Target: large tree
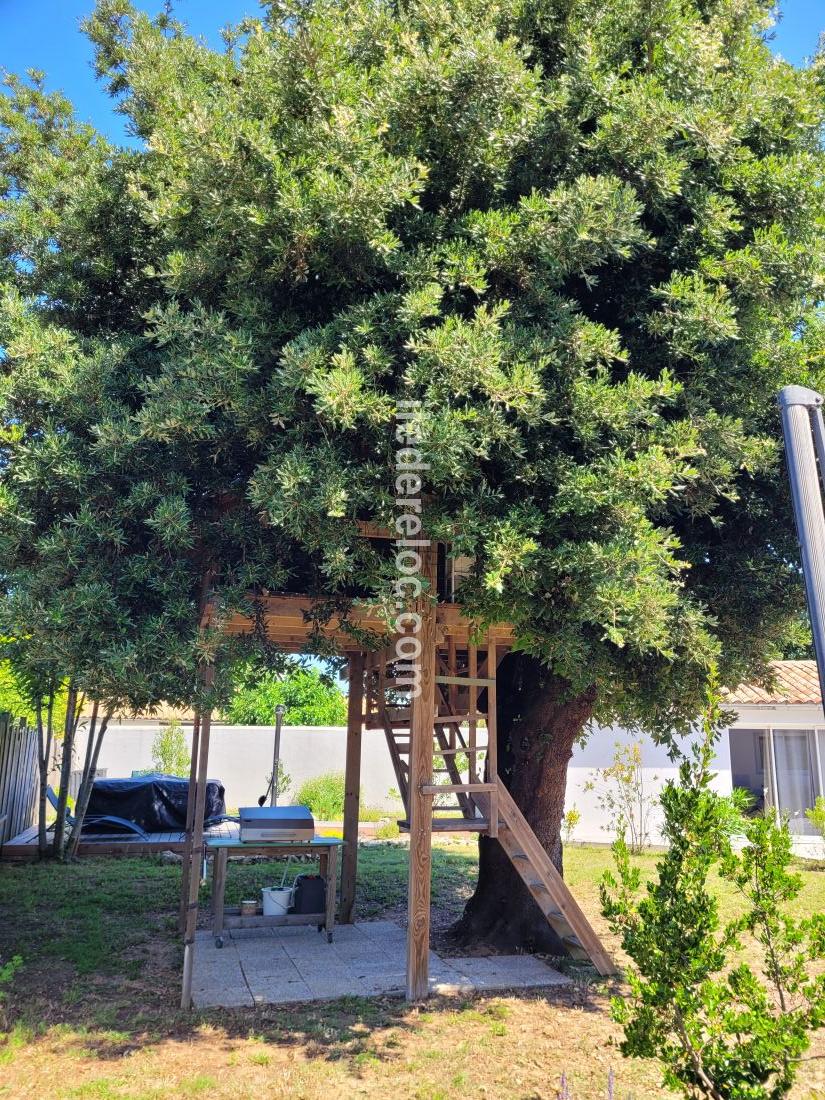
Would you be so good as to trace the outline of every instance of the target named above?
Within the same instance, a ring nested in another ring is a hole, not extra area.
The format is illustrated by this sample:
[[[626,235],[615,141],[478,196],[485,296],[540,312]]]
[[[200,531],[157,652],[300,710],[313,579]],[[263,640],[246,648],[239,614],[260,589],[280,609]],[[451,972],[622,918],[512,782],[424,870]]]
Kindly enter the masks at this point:
[[[73,120],[69,104],[30,81],[13,80],[0,108],[0,275],[7,288],[0,324],[5,357],[3,489],[6,571],[25,561],[29,505],[55,504],[42,536],[64,542],[67,577],[78,567],[73,539],[94,537],[101,554],[127,558],[133,581],[162,612],[183,665],[195,646],[198,601],[205,577],[228,609],[256,588],[386,598],[393,578],[375,547],[359,536],[354,519],[394,519],[394,407],[398,397],[420,401],[415,423],[428,460],[426,530],[477,562],[460,600],[478,621],[512,620],[521,642],[501,667],[501,755],[514,796],[557,864],[567,760],[589,721],[620,721],[668,737],[697,712],[709,661],[718,661],[724,683],[759,674],[802,599],[783,477],[774,392],[787,381],[820,384],[822,349],[824,62],[799,70],[774,57],[765,42],[771,5],[765,0],[314,0],[265,3],[263,15],[227,33],[224,53],[210,51],[165,14],[152,22],[124,0],[102,0],[88,25],[100,71],[137,141],[119,150]],[[495,841],[483,840],[480,882],[461,931],[501,942],[540,942],[544,925]],[[49,407],[56,377],[73,395]]]

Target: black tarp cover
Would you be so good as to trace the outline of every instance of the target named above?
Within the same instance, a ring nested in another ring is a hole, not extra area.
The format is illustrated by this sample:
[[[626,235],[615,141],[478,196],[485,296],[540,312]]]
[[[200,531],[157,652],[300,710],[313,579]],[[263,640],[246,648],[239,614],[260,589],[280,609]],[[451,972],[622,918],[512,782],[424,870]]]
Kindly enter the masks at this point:
[[[160,774],[151,774],[139,777],[95,779],[86,814],[116,816],[135,823],[146,832],[159,832],[185,829],[189,779]],[[225,788],[218,780],[207,780],[204,818],[206,823],[225,814]]]

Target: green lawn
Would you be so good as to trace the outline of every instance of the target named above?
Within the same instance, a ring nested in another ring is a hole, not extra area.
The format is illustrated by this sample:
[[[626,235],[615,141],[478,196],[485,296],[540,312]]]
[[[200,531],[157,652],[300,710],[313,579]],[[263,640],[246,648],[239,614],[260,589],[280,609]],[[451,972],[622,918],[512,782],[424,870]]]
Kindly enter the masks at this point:
[[[623,1061],[616,1048],[618,1033],[608,1016],[606,983],[578,981],[573,988],[528,996],[436,1000],[420,1011],[394,999],[350,1000],[285,1010],[267,1008],[182,1014],[175,1008],[179,991],[181,950],[175,927],[180,870],[153,859],[99,859],[73,865],[0,865],[0,959],[17,953],[24,959],[5,1005],[6,1032],[0,1041],[0,1096],[134,1100],[195,1096],[232,1100],[260,1095],[312,1099],[324,1096],[449,1100],[471,1096],[554,1100],[562,1071],[572,1083],[573,1100],[605,1097],[609,1068],[616,1073],[616,1100],[663,1097],[655,1065]],[[360,849],[358,917],[404,916],[407,851],[399,844],[370,845]],[[439,843],[434,852],[434,927],[443,927],[459,913],[474,881],[476,860],[474,843]],[[566,855],[566,878],[599,928],[597,881],[612,857],[606,849],[572,848]],[[280,877],[270,864],[231,867],[227,899],[237,901]],[[807,870],[800,908],[806,911],[825,909],[825,873]],[[825,1097],[825,1070],[820,1059],[807,1063],[796,1097]],[[733,912],[737,900],[719,884],[723,911]],[[645,854],[640,863],[652,871],[656,856]]]

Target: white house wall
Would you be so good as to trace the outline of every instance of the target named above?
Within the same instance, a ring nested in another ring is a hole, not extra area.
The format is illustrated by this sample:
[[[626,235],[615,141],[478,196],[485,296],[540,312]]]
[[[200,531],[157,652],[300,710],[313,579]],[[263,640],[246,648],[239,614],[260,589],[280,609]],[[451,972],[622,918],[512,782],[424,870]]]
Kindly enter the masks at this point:
[[[602,801],[610,783],[600,779],[599,772],[611,765],[617,745],[627,746],[640,739],[642,743],[643,780],[646,794],[650,795],[652,806],[648,822],[649,842],[654,845],[662,843],[661,814],[658,804],[658,797],[667,780],[678,778],[678,767],[668,758],[666,746],[655,744],[649,736],[641,738],[619,727],[593,727],[584,745],[575,747],[569,768],[565,804],[566,810],[575,807],[582,816],[573,834],[573,841],[589,843],[610,843],[616,838],[615,820]],[[731,792],[731,770],[728,738],[725,733],[719,740],[714,788],[726,794]],[[679,743],[682,750],[687,752],[695,737],[685,737]]]

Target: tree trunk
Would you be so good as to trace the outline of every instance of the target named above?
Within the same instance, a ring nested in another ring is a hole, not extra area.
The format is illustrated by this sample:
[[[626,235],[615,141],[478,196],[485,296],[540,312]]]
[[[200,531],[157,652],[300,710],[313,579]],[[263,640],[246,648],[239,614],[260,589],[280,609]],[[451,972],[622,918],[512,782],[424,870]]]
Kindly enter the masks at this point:
[[[45,724],[44,726],[42,700],[38,699],[36,707],[36,715],[38,738],[38,857],[43,860],[48,855],[47,816],[47,793],[53,734],[53,710],[54,696],[53,692],[49,695]]]
[[[573,696],[566,681],[552,675],[534,658],[516,653],[505,656],[498,670],[498,749],[499,773],[512,796],[555,866],[562,872],[561,822],[564,810],[567,770],[573,747],[594,710],[595,688]],[[461,946],[484,944],[509,951],[517,948],[563,955],[567,952],[549,925],[497,840],[479,836],[479,873],[476,889],[452,933]]]
[[[59,791],[53,838],[53,854],[59,858],[62,857],[64,844],[67,809],[75,733],[79,716],[78,709],[78,691],[73,685],[69,685],[62,748]]]
[[[70,860],[75,857],[81,836],[82,829],[90,798],[102,744],[112,713],[111,709],[107,710],[97,729],[99,703],[95,701],[88,734],[87,749],[83,775],[75,806],[74,820],[66,851],[65,859]]]

